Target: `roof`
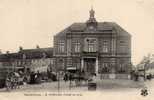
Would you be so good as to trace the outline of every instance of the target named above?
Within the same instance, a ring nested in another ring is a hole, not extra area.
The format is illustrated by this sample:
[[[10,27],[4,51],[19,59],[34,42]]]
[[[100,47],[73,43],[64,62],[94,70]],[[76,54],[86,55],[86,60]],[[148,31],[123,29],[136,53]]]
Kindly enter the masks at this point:
[[[0,57],[0,62],[10,61],[14,58],[18,59],[18,57],[21,57],[16,53],[10,53],[6,54],[1,54]]]
[[[35,49],[24,49],[20,51],[19,50],[19,54],[25,54],[26,58],[27,59],[40,58],[46,57],[47,58],[51,58],[53,55],[53,48],[39,48]]]
[[[10,61],[16,59],[23,59],[23,54],[24,54],[26,59],[37,59],[45,57],[46,58],[52,58],[53,56],[53,48],[49,47],[51,48],[44,48],[30,49],[24,49],[16,53],[1,54],[0,57],[0,62]]]
[[[96,30],[93,31],[89,30],[88,29],[87,23],[74,23],[68,27],[57,34],[57,36],[62,36],[66,34],[67,33],[73,33],[84,32],[82,33],[86,32],[90,32],[89,31],[96,33],[96,32],[101,33],[103,33],[107,31],[111,31],[115,30],[118,36],[131,36],[129,33],[116,23],[112,22],[97,22],[97,25]]]

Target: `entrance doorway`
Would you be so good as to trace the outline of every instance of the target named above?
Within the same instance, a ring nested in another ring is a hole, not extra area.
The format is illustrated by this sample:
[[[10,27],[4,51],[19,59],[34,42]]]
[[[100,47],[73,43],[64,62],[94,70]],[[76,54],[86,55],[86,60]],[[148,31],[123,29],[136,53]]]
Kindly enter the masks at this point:
[[[96,71],[96,58],[84,58],[84,71],[90,73],[95,73]]]

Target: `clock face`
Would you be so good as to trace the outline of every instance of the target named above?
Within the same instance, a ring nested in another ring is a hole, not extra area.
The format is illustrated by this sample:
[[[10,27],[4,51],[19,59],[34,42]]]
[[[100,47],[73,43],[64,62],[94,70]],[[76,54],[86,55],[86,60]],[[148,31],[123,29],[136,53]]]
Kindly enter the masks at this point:
[[[89,26],[89,29],[94,29],[94,26]]]

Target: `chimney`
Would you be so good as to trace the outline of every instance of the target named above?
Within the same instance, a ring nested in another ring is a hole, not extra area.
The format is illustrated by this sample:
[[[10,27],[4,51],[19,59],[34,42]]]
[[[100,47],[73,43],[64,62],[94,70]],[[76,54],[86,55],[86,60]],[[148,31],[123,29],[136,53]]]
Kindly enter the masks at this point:
[[[19,51],[22,51],[23,49],[23,47],[21,46],[19,46]]]
[[[1,48],[0,50],[0,54],[2,54]]]
[[[39,45],[36,45],[36,49],[39,49],[40,48]]]
[[[9,54],[10,52],[11,51],[6,51],[6,54]]]

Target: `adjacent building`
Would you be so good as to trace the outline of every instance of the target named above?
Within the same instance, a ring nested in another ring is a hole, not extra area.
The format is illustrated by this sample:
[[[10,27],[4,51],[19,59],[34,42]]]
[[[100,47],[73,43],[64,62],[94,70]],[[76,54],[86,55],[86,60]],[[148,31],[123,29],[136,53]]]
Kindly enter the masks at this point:
[[[13,53],[8,53],[0,55],[0,63],[1,73],[4,72],[4,73],[7,72],[18,70],[20,70],[24,72],[33,72],[31,71],[35,72],[39,71],[40,72],[47,72],[47,70],[48,70],[52,71],[51,70],[55,71],[56,70],[53,63],[54,63],[53,58],[54,60],[53,55],[53,48],[41,48],[37,47],[36,49],[22,49],[22,48],[21,46],[19,52]]]

